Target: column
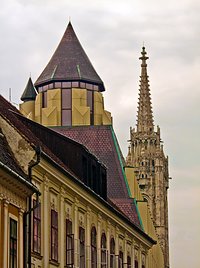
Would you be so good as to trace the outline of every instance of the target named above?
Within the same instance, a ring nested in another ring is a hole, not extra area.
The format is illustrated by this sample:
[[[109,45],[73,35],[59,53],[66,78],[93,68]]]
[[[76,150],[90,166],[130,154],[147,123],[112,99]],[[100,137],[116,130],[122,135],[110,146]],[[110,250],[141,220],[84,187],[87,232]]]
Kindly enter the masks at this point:
[[[65,248],[64,239],[65,237],[64,232],[65,234],[64,229],[64,225],[65,227],[64,220],[64,202],[65,192],[63,188],[61,186],[60,193],[60,229],[59,227],[60,231],[60,244],[59,242],[60,250],[60,267],[64,267],[65,253]]]
[[[19,237],[19,241],[18,239],[19,243],[18,241],[19,245],[18,243],[19,249],[19,267],[23,267],[23,251],[24,253],[23,244],[23,210],[21,209],[19,209],[19,223],[18,221],[19,227],[19,233],[18,231]]]
[[[101,225],[102,217],[99,213],[98,215],[98,219],[97,228],[97,268],[100,268],[101,266]]]
[[[3,267],[7,268],[8,266],[8,205],[9,203],[6,199],[3,204],[4,223],[4,233],[3,238],[4,236],[3,243]]]
[[[88,205],[87,209],[86,218],[86,267],[89,268],[91,267],[91,252],[90,243],[91,245],[90,240],[91,227],[90,218],[91,210]]]
[[[110,223],[111,222],[107,221],[107,228],[106,237],[106,241],[107,255],[107,267],[110,267]]]
[[[128,238],[127,234],[125,234],[124,243],[124,250],[123,259],[123,263],[126,264],[125,267],[129,266],[127,264],[127,236]]]
[[[138,251],[138,261],[139,267],[137,268],[142,268],[142,248],[140,244]]]
[[[79,263],[78,258],[79,258],[78,251],[78,247],[79,235],[78,228],[79,230],[78,226],[79,228],[78,219],[78,204],[79,202],[77,198],[75,198],[74,214],[74,239],[75,243],[74,248],[75,252],[74,257],[75,258],[74,261],[75,268],[77,268]]]
[[[46,178],[45,177],[44,184],[44,188],[43,205],[43,239],[42,237],[43,243],[43,253],[44,259],[43,257],[44,263],[44,268],[48,268],[49,266],[49,257],[50,259],[49,250],[49,236],[50,238],[49,231],[49,194],[49,180]]]
[[[132,261],[132,267],[135,268],[135,241],[136,240],[132,239],[132,245],[131,249],[132,253],[131,255]]]

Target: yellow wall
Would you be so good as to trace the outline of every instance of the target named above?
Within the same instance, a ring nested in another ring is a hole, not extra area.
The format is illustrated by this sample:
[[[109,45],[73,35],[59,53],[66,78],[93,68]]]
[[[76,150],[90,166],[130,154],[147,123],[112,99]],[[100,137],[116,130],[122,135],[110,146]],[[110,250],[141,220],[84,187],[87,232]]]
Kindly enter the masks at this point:
[[[142,221],[145,232],[151,237],[155,240],[157,241],[157,244],[149,251],[148,262],[148,268],[164,268],[164,256],[158,241],[158,239],[154,225],[151,217],[150,210],[148,206],[148,204],[144,199],[140,191],[138,182],[137,181],[134,173],[135,169],[132,167],[126,167],[125,170],[128,182],[131,192],[132,197],[136,199],[138,207]]]
[[[31,119],[45,126],[61,126],[61,89],[52,89],[47,91],[47,107],[42,109],[42,93],[38,94],[35,101],[30,101],[20,104],[20,110],[22,114]],[[72,88],[72,126],[85,125],[90,125],[90,107],[87,106],[87,89],[77,88]],[[111,113],[104,109],[104,102],[103,98],[102,93],[98,92],[94,92],[94,125],[111,125],[112,123]]]
[[[66,219],[70,219],[73,224],[73,229],[75,245],[75,268],[78,268],[78,230],[80,225],[85,229],[86,239],[85,243],[86,247],[86,267],[90,268],[91,259],[90,250],[90,234],[92,226],[96,226],[97,236],[98,260],[98,267],[100,267],[100,260],[101,256],[100,247],[100,238],[103,232],[105,232],[107,240],[107,249],[109,254],[110,237],[114,237],[115,241],[116,249],[115,255],[118,255],[120,250],[122,250],[124,254],[124,263],[127,263],[127,255],[130,255],[133,261],[134,252],[137,248],[139,256],[140,263],[142,254],[147,257],[149,248],[153,245],[148,241],[130,225],[126,223],[123,219],[118,216],[111,210],[105,206],[103,202],[80,186],[76,181],[70,179],[65,175],[60,172],[43,159],[42,158],[40,164],[33,169],[33,183],[35,184],[42,194],[40,199],[41,203],[41,215],[42,213],[41,231],[42,238],[41,257],[33,256],[32,261],[33,267],[64,267],[65,263],[65,254],[66,243],[65,238],[66,234],[65,229],[66,228],[65,223]],[[58,229],[59,252],[58,263],[51,262],[50,245],[50,223],[51,225],[50,212],[51,208],[55,209],[58,213],[59,224]]]

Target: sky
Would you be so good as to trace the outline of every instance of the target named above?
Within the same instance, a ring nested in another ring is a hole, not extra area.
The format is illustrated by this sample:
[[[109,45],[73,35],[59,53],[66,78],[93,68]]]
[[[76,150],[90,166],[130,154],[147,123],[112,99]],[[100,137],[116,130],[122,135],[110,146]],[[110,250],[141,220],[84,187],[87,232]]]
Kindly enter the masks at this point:
[[[161,136],[164,143],[164,149],[169,158],[170,183],[169,196],[170,258],[171,268],[200,268],[200,180],[199,176],[200,172],[200,139],[200,73],[200,4],[199,0],[166,1],[160,0],[100,0],[58,0],[1,0],[0,17],[0,94],[9,100],[9,88],[11,88],[11,101],[15,104],[19,104],[21,95],[30,75],[34,82],[45,67],[56,48],[64,32],[70,18],[75,31],[81,43],[99,75],[105,83],[106,91],[104,95],[106,109],[112,113],[115,131],[125,157],[127,153],[130,126],[134,127],[136,122],[137,102],[139,85],[140,65],[139,56],[144,42],[149,57],[148,68],[155,126],[159,125],[161,129]]]

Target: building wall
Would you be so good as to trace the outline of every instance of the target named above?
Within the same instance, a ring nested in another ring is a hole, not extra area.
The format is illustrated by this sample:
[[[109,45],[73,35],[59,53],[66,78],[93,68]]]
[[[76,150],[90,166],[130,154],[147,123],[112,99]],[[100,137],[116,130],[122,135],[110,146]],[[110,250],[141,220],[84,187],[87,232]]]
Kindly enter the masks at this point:
[[[16,178],[13,178],[13,184],[7,183],[7,179],[9,176],[9,181],[11,181],[10,175],[6,174],[3,170],[0,170],[0,246],[0,267],[6,268],[11,267],[9,258],[10,254],[10,220],[12,219],[17,222],[17,263],[19,268],[23,267],[23,214],[26,209],[26,197],[22,197],[20,193],[19,194],[13,190],[16,186],[14,182],[15,182]]]
[[[131,167],[126,167],[125,170],[128,182],[131,192],[132,198],[135,198],[136,200],[139,211],[142,221],[145,232],[151,237],[155,240],[158,241],[158,238],[155,227],[154,226],[148,202],[144,198],[139,187],[139,185],[135,175],[135,168]],[[164,258],[161,246],[160,246],[159,242],[157,242],[157,243],[151,250],[150,248],[148,259],[148,268],[162,267],[164,268],[165,266],[164,262]]]
[[[73,126],[82,125],[91,125],[89,124],[97,125],[112,125],[112,120],[110,112],[106,111],[104,108],[104,103],[103,96],[101,92],[93,91],[93,107],[91,108],[88,103],[87,94],[87,89],[79,88],[71,88],[71,124],[68,124]],[[62,104],[61,89],[52,89],[47,91],[47,104],[43,108],[43,102],[42,98],[44,97],[42,91],[38,94],[35,101],[30,101],[20,104],[20,110],[22,114],[31,119],[45,126],[62,126]],[[91,112],[93,115],[93,122],[91,122]]]
[[[85,239],[86,267],[91,268],[91,230],[94,225],[97,232],[97,267],[101,267],[100,258],[101,260],[101,234],[105,233],[107,241],[106,251],[109,257],[110,247],[110,240],[113,236],[115,240],[115,255],[119,256],[119,251],[123,251],[123,262],[127,264],[127,256],[130,256],[132,261],[132,267],[134,267],[134,258],[137,258],[141,268],[142,262],[146,262],[146,268],[148,263],[147,261],[148,251],[152,245],[137,231],[133,227],[128,224],[115,213],[105,206],[101,200],[85,190],[77,183],[61,173],[42,159],[39,165],[34,169],[33,176],[33,182],[39,189],[42,194],[40,199],[41,205],[41,251],[40,255],[32,253],[32,267],[64,267],[66,264],[66,219],[72,220],[72,225],[74,237],[74,267],[79,267],[79,233],[78,231],[80,226],[84,228],[86,237]],[[51,260],[51,238],[50,234],[51,218],[51,209],[58,211],[58,261],[56,262]],[[161,268],[161,266],[154,266],[154,268]],[[117,260],[116,256],[116,267],[118,267]]]

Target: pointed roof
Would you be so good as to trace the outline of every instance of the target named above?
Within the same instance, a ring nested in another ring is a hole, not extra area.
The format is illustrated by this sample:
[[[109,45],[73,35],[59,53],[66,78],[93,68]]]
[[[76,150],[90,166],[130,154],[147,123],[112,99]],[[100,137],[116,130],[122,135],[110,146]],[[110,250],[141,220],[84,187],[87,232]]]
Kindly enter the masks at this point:
[[[138,108],[137,119],[137,131],[139,132],[143,132],[148,133],[153,131],[154,129],[153,116],[151,104],[151,100],[148,76],[147,73],[147,65],[146,61],[148,58],[146,55],[145,47],[142,47],[142,53],[141,51],[142,56],[138,59],[142,60],[141,69],[141,74],[140,79],[141,77],[140,83]]]
[[[105,90],[103,82],[95,70],[93,66],[81,45],[76,35],[72,26],[71,22],[69,22],[68,26],[55,52],[46,67],[37,80],[35,84],[36,88],[37,86],[42,85],[51,81],[75,81],[73,80],[83,81],[99,85],[101,91]]]
[[[21,97],[21,100],[25,102],[27,101],[34,100],[35,100],[37,94],[31,78],[32,77],[30,77],[27,84],[25,89]]]

